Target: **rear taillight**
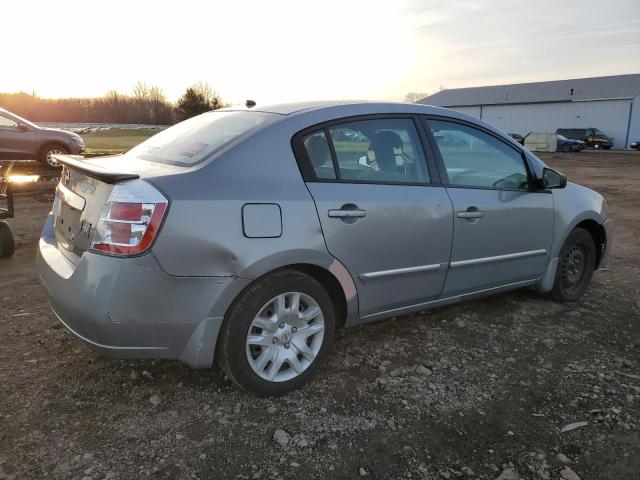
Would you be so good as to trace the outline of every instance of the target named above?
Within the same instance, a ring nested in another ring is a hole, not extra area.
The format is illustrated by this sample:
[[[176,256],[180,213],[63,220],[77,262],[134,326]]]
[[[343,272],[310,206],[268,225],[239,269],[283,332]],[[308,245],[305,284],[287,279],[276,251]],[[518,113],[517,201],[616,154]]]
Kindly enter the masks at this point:
[[[154,187],[148,183],[141,180],[134,180],[118,184],[114,187],[97,224],[90,248],[90,250],[115,255],[140,255],[149,249],[156,237],[167,210],[168,200]]]

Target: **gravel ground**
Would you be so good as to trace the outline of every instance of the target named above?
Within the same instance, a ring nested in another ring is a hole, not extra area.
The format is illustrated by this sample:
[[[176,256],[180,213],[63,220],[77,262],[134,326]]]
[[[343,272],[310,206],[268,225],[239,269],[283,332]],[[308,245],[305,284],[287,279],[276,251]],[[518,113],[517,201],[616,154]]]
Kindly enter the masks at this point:
[[[0,261],[0,479],[58,479],[211,478],[262,479],[274,478],[551,479],[640,479],[640,216],[637,211],[640,194],[640,153],[586,152],[544,156],[549,164],[569,174],[569,178],[604,193],[615,221],[616,241],[609,267],[597,273],[581,302],[559,305],[527,289],[339,332],[330,359],[313,382],[301,390],[280,398],[257,398],[232,386],[217,370],[195,371],[174,361],[122,361],[103,358],[68,333],[52,315],[34,269],[35,248],[41,224],[53,200],[50,187],[16,197],[17,218],[11,221],[18,242],[15,258]]]

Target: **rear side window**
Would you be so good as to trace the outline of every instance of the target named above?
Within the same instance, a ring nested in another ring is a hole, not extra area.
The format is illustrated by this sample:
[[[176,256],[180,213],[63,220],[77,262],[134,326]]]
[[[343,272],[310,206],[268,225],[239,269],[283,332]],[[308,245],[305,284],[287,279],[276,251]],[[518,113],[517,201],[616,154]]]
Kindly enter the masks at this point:
[[[192,118],[177,124],[155,135],[131,150],[126,154],[150,161],[181,166],[192,166],[204,160],[221,147],[248,132],[279,117],[279,115],[271,113],[246,111],[212,111]]]
[[[316,177],[322,179],[336,179],[336,175],[331,155],[328,141],[324,131],[322,130],[309,134],[303,138],[303,143],[307,153],[310,162]]]
[[[356,121],[332,125],[317,130],[302,137],[294,137],[294,148],[304,148],[304,154],[298,155],[306,180],[321,180],[366,183],[424,184],[430,181],[426,160],[414,121],[408,118],[389,118]]]
[[[428,125],[435,139],[451,185],[497,189],[528,189],[528,175],[522,155],[517,151],[498,139],[480,130],[458,123],[443,121],[429,120]]]
[[[334,148],[341,179],[371,182],[412,183],[427,183],[429,179],[425,158],[413,120],[409,119],[375,119],[342,124],[330,127],[329,132]]]

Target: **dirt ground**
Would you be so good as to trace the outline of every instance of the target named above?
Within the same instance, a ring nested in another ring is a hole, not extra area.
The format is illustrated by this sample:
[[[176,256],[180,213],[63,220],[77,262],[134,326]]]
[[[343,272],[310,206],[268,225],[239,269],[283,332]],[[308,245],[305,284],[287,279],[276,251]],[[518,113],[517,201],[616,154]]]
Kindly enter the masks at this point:
[[[66,331],[53,316],[33,266],[40,226],[52,202],[52,187],[16,196],[16,218],[10,221],[18,243],[13,259],[0,261],[0,479],[87,479],[190,478],[208,479],[327,478],[495,479],[640,480],[640,181],[640,152],[584,152],[543,156],[550,165],[567,173],[571,180],[596,189],[606,197],[615,225],[615,244],[609,267],[596,273],[592,285],[579,303],[559,304],[523,290],[339,332],[330,359],[313,382],[301,390],[280,398],[258,398],[233,386],[217,371],[196,371],[173,361],[122,361],[103,358]],[[587,424],[565,431],[560,430],[579,421]]]

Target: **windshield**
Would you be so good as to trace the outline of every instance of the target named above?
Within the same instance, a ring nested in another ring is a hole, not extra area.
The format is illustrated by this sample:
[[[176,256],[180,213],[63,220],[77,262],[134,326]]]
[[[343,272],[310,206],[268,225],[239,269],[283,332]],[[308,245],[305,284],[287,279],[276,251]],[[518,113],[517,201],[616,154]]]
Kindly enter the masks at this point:
[[[7,114],[15,120],[21,123],[37,128],[39,128],[37,125],[25,119],[14,113],[4,110],[0,109],[0,113],[1,113],[3,112]]]
[[[564,136],[560,134],[558,134],[557,137],[558,139],[563,140],[567,140],[567,137]]]
[[[183,166],[192,166],[204,160],[220,148],[245,133],[278,117],[279,115],[271,113],[244,111],[212,111],[189,119],[160,132],[134,148],[126,154],[154,162]]]
[[[595,136],[599,136],[606,137],[607,135],[603,132],[598,129],[593,129],[593,133]]]

